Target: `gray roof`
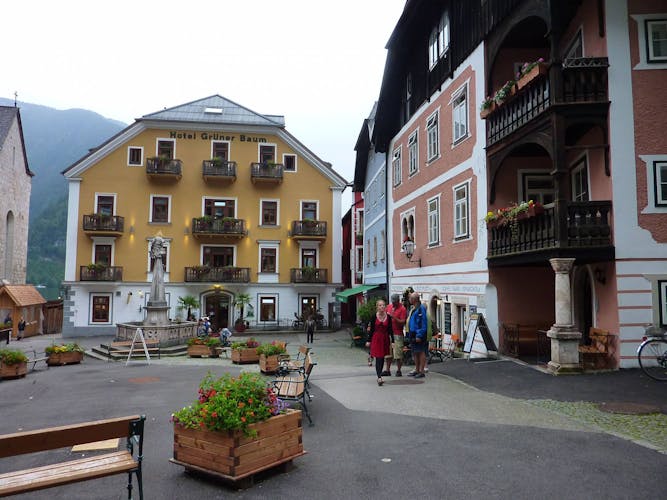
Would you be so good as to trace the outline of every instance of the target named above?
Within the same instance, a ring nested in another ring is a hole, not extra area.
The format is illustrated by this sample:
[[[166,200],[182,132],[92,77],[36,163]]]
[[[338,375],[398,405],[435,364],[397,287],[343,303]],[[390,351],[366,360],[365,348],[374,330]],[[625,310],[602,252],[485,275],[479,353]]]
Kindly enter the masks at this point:
[[[15,118],[18,112],[18,108],[11,106],[0,106],[0,147],[4,143]]]
[[[276,115],[262,115],[219,95],[213,95],[205,98],[153,113],[145,115],[140,119],[145,120],[157,120],[225,124],[271,126],[285,127],[284,116]]]

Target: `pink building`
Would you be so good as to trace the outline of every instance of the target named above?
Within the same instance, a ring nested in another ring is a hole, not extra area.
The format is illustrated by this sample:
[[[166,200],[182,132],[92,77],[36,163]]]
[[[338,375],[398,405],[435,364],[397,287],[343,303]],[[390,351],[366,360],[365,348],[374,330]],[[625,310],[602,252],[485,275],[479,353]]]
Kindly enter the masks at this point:
[[[667,158],[666,117],[658,111],[665,107],[664,87],[667,65],[667,4],[664,0],[456,1],[429,2],[409,0],[388,44],[388,55],[377,114],[376,144],[386,150],[388,166],[390,273],[390,293],[402,292],[408,285],[421,292],[442,330],[464,338],[470,312],[483,313],[499,352],[547,364],[553,372],[636,366],[635,352],[647,324],[667,326]],[[591,329],[608,333],[602,346],[591,342]]]

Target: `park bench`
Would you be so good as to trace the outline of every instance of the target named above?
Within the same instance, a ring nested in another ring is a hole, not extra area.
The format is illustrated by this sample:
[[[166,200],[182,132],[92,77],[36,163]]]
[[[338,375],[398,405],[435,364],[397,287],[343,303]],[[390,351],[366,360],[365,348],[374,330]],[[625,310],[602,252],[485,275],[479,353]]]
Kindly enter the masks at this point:
[[[109,360],[114,356],[121,355],[127,356],[131,351],[133,356],[145,356],[143,345],[141,341],[112,341],[107,347]],[[157,355],[158,359],[160,358],[160,346],[159,339],[145,339],[146,348],[150,356]]]
[[[30,453],[43,452],[88,443],[122,437],[127,438],[126,450],[90,456],[85,458],[49,464],[39,467],[0,474],[0,497],[28,492],[124,473],[128,474],[128,498],[132,499],[132,474],[136,474],[139,492],[139,498],[143,500],[143,491],[141,465],[143,452],[143,435],[145,416],[129,416],[123,417],[3,435],[0,436],[0,459]]]
[[[305,345],[300,345],[294,359],[288,354],[279,355],[279,363],[278,374],[283,375],[291,371],[298,371],[303,368],[305,360],[311,350],[311,348]]]
[[[313,368],[316,364],[312,358],[312,354],[308,353],[305,358],[303,367],[297,371],[291,372],[276,378],[273,382],[275,393],[277,397],[285,401],[293,401],[299,403],[307,417],[311,426],[313,425],[306,402],[307,398],[309,403],[312,399],[310,394],[308,381]]]
[[[578,349],[582,359],[582,364],[585,368],[588,356],[593,356],[592,366],[594,368],[605,365],[606,357],[610,352],[611,347],[611,339],[616,335],[610,334],[608,330],[590,327],[588,337],[590,341],[590,345],[580,345]]]

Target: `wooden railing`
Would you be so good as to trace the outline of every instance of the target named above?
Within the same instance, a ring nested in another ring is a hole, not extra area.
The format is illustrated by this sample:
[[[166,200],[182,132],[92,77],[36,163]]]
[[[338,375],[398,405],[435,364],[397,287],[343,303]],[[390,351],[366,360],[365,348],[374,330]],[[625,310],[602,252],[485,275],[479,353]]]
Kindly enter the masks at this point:
[[[557,216],[554,204],[544,205],[544,212],[536,216],[517,220],[511,223],[500,225],[489,224],[488,243],[488,254],[490,258],[556,248],[583,248],[608,247],[612,245],[611,234],[610,216],[612,205],[611,201],[591,201],[587,202],[566,202],[566,220],[565,229],[567,233],[560,238]]]
[[[328,269],[324,268],[317,268],[305,267],[303,268],[292,268],[290,271],[290,282],[295,283],[328,283]]]
[[[327,221],[311,220],[299,220],[292,222],[292,227],[290,233],[291,237],[297,237],[301,236],[306,237],[327,237]]]
[[[203,218],[192,218],[192,235],[219,235],[240,236],[244,236],[248,233],[245,228],[245,221],[240,219],[201,217]]]
[[[227,266],[223,267],[197,266],[185,268],[185,282],[214,282],[237,283],[248,283],[250,280],[250,268],[232,267]]]
[[[493,145],[549,109],[555,104],[584,104],[608,102],[607,79],[608,58],[577,58],[565,60],[561,71],[561,92],[553,92],[551,81],[549,74],[538,76],[524,88],[494,109],[487,118],[487,146]],[[559,95],[563,96],[559,99],[555,97]]]
[[[83,231],[100,232],[107,232],[122,233],[124,230],[124,217],[120,216],[114,216],[102,214],[83,215]]]
[[[80,266],[80,281],[122,281],[123,277],[123,268],[118,266],[89,266]]]

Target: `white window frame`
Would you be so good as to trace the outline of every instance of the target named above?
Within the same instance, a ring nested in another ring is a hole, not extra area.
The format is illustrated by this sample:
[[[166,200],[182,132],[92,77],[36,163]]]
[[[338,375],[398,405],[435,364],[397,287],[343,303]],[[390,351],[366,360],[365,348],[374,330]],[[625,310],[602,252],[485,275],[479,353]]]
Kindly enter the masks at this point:
[[[176,139],[161,137],[157,137],[155,141],[155,155],[158,156],[159,147],[159,142],[172,142],[173,144],[173,158],[171,159],[176,159],[177,157],[176,143]]]
[[[438,27],[438,42],[439,58],[443,58],[448,50],[450,42],[450,23],[448,10],[445,10],[441,16]]]
[[[269,322],[269,323],[278,321],[279,315],[279,299],[278,294],[272,294],[262,293],[258,294],[257,303],[257,321],[262,322]],[[268,320],[270,319],[265,320],[261,319],[262,309],[262,299],[272,299],[274,307],[274,320]]]
[[[217,201],[234,201],[234,213],[233,218],[237,218],[238,206],[238,197],[210,196],[202,196],[201,201],[201,213],[203,217],[205,210],[206,204],[206,200]],[[170,213],[171,211],[171,198],[170,200]],[[170,220],[171,222],[171,215]]]
[[[555,200],[555,186],[552,178],[552,188],[549,190],[541,190],[539,193],[535,192],[531,193],[528,186],[530,179],[535,178],[550,178],[549,171],[529,169],[527,170],[520,170],[517,172],[518,190],[522,195],[522,200],[527,201],[532,200],[546,205],[546,203],[543,197],[544,194],[550,194]]]
[[[143,146],[128,146],[127,151],[127,166],[133,166],[131,167],[139,166],[143,166],[144,160],[144,150]],[[131,150],[139,150],[140,152],[140,159],[139,163],[131,163],[130,159],[131,155],[131,153],[130,155]]]
[[[394,179],[393,185],[396,186],[400,185],[402,181],[401,146],[397,146],[399,147],[393,150],[392,159],[392,167]]]
[[[263,241],[259,243],[258,256],[258,275],[274,275],[278,276],[280,272],[280,241],[273,242]],[[275,249],[276,253],[276,271],[272,272],[262,271],[262,249]]]
[[[116,216],[117,206],[117,193],[112,193],[96,192],[95,195],[95,203],[94,212],[95,214],[99,213],[98,210],[98,202],[100,197],[112,197],[113,199],[113,211],[112,216]]]
[[[572,201],[578,202],[581,201],[590,201],[590,184],[588,164],[588,160],[587,155],[583,155],[574,162],[570,172],[571,188],[571,195]],[[580,184],[577,180],[582,172],[586,182],[586,189],[585,193],[580,193]],[[584,199],[581,194],[586,194]]]
[[[632,68],[635,70],[648,70],[667,69],[667,59],[658,61],[649,62],[648,44],[649,38],[649,34],[647,31],[647,22],[652,22],[656,21],[667,20],[667,13],[653,13],[655,14],[631,15],[630,17],[637,22],[637,30],[639,53],[639,62]]]
[[[436,160],[440,157],[439,116],[439,110],[437,110],[429,116],[426,121],[427,153],[427,162],[432,162]]]
[[[114,299],[112,293],[95,292],[89,294],[89,303],[88,324],[92,326],[93,325],[109,325],[113,324],[113,305]],[[93,321],[93,307],[94,297],[108,297],[109,301],[108,322],[99,322]]]
[[[452,133],[453,147],[465,139],[470,135],[468,104],[468,85],[466,83],[453,94],[451,102],[452,108]],[[459,135],[458,132],[457,125],[462,126],[464,130]]]
[[[656,164],[660,164],[667,163],[667,154],[660,155],[639,155],[639,158],[645,163],[646,173],[646,183],[647,203],[641,212],[642,214],[653,213],[667,214],[667,204],[662,204],[658,195],[658,189],[656,173]]]
[[[211,158],[214,158],[214,148],[215,144],[227,144],[227,161],[229,161],[231,157],[231,141],[221,140],[211,140]]]
[[[93,242],[90,262],[95,262],[96,246],[101,245],[107,245],[111,246],[110,266],[115,266],[115,244],[116,238],[112,237],[100,237],[94,236],[92,238]]]
[[[667,54],[660,56],[655,56],[653,53],[653,46],[654,34],[653,27],[663,25],[667,28],[667,15],[664,19],[645,20],[646,30],[647,62],[650,64],[667,62]]]
[[[661,194],[661,190],[660,188],[663,184],[667,185],[667,160],[665,161],[656,161],[652,162],[653,166],[654,179],[655,201],[655,207],[667,207],[667,197],[663,198]],[[660,175],[659,169],[663,170],[664,176]]]
[[[300,220],[304,220],[303,213],[303,204],[306,203],[315,203],[316,207],[316,216],[315,220],[320,220],[320,211],[319,200],[313,199],[303,199],[299,201],[299,206]]]
[[[418,143],[418,128],[409,136],[408,141],[408,155],[409,173],[409,177],[417,173],[419,169],[419,164],[418,160],[419,156]]]
[[[667,280],[658,280],[657,284],[658,286],[658,296],[659,302],[660,312],[659,316],[660,326],[667,327]]]
[[[569,59],[574,58],[573,53],[577,51],[580,47],[582,56],[583,57],[585,53],[584,49],[583,26],[580,26],[570,40],[565,51],[563,59]]]
[[[280,227],[280,199],[272,199],[260,198],[260,206],[258,224],[259,227],[272,228]],[[264,225],[262,220],[263,214],[263,202],[276,202],[276,225]]]
[[[258,143],[257,150],[257,161],[261,163],[261,157],[260,155],[261,147],[266,147],[268,146],[273,147],[274,151],[274,162],[277,162],[278,158],[278,150],[277,145],[278,144],[274,143],[262,142],[264,143]]]
[[[403,243],[406,237],[409,237],[416,244],[415,236],[414,219],[415,209],[416,208],[412,207],[405,211],[400,214],[400,225],[401,235],[400,250],[402,254],[404,252],[403,247]]]
[[[440,244],[440,194],[427,200],[427,210],[428,232],[428,246],[436,246]]]
[[[470,187],[469,182],[466,182],[453,187],[453,204],[454,240],[458,241],[471,238],[470,217]],[[460,221],[463,210],[465,210],[465,228],[460,227]],[[462,190],[466,191],[463,200],[457,199],[457,193]]]
[[[285,167],[286,163],[285,159],[288,157],[293,157],[294,159],[294,170],[287,170],[286,168],[282,168],[284,172],[292,173],[296,173],[298,170],[298,157],[296,154],[290,153],[284,153],[282,156],[282,163]]]
[[[172,218],[171,220],[172,202],[172,196],[163,194],[150,194],[149,211],[149,218],[148,216],[149,223],[162,224],[171,224]],[[167,222],[158,221],[154,222],[152,218],[153,216],[153,198],[168,198],[168,217]]]

